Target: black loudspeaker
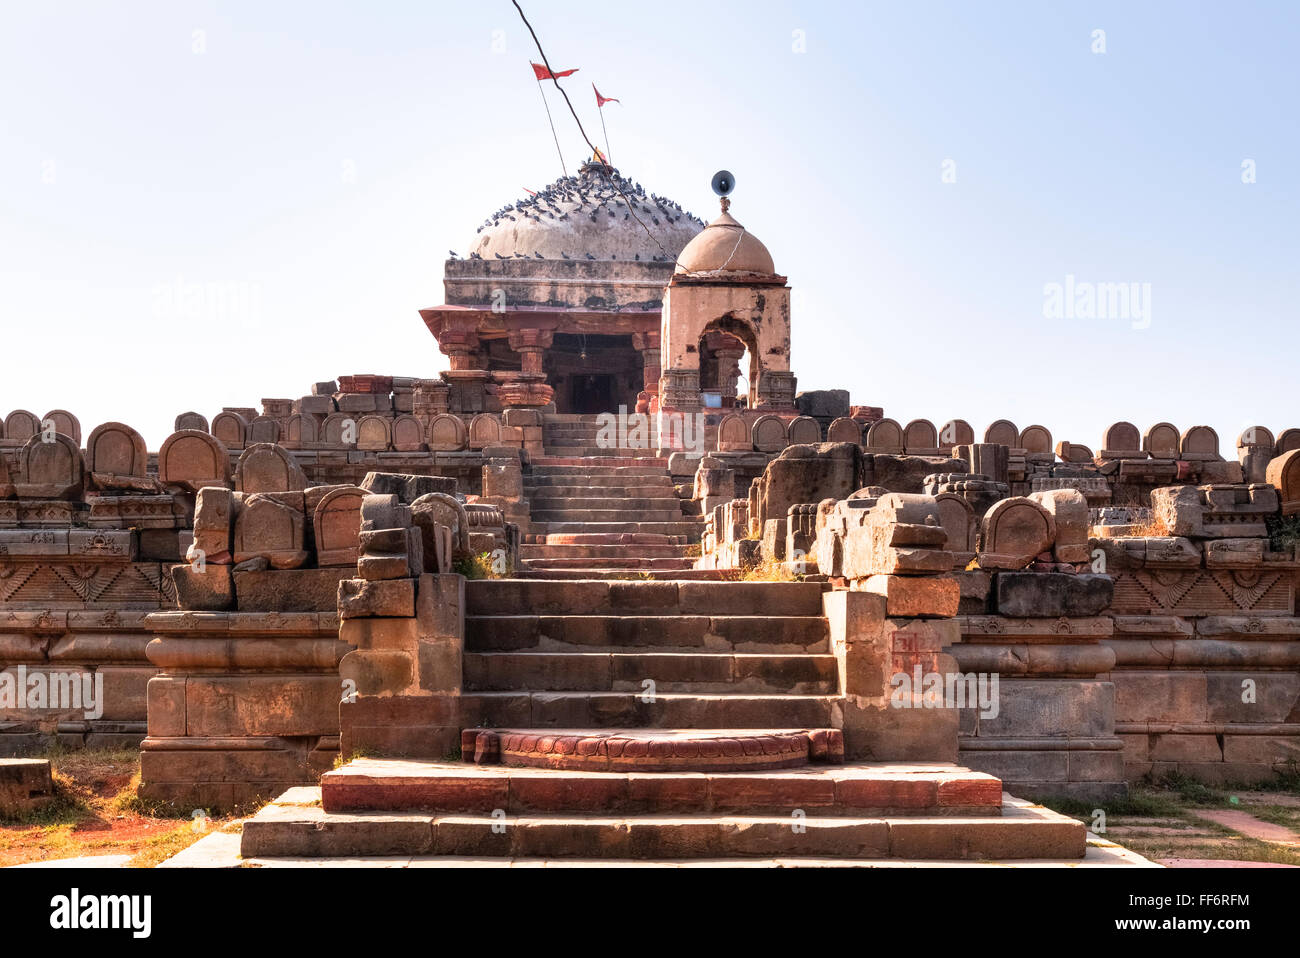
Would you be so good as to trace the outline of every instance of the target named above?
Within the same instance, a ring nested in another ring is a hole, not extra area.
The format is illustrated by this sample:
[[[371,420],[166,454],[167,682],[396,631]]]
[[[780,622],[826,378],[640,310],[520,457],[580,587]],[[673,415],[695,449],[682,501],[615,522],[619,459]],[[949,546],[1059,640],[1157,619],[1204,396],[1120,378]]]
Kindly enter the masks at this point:
[[[729,171],[721,170],[716,173],[712,179],[712,188],[715,193],[720,196],[726,196],[734,190],[735,184],[734,176]]]

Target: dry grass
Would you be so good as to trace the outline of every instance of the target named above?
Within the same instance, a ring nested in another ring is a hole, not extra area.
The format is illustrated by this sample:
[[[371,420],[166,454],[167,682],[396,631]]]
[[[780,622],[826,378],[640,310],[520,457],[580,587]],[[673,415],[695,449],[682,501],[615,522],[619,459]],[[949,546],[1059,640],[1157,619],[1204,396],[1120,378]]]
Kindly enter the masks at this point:
[[[130,854],[129,866],[151,867],[182,850],[216,828],[230,826],[234,818],[192,818],[189,810],[180,811],[166,805],[146,802],[139,797],[139,756],[136,750],[53,750],[33,756],[51,760],[56,793],[54,803],[14,818],[0,819],[0,866],[75,857]]]
[[[791,571],[788,565],[770,558],[765,558],[756,564],[745,566],[740,572],[739,581],[758,582],[788,582],[801,581],[802,576]]]
[[[1153,513],[1144,519],[1131,524],[1127,534],[1131,537],[1166,537],[1171,535],[1171,531],[1163,518],[1158,516]]]

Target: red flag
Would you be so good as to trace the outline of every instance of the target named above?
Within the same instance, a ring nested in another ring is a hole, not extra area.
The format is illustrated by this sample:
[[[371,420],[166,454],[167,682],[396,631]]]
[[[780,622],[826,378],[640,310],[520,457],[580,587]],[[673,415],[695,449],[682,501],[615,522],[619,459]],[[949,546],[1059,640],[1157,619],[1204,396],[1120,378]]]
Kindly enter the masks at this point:
[[[552,73],[546,66],[534,63],[530,63],[536,75],[535,76],[538,81],[565,77],[577,72],[577,68],[569,70]]]
[[[597,100],[598,108],[601,108],[606,102],[621,102],[619,99],[613,98],[603,97],[593,83],[593,89]]]

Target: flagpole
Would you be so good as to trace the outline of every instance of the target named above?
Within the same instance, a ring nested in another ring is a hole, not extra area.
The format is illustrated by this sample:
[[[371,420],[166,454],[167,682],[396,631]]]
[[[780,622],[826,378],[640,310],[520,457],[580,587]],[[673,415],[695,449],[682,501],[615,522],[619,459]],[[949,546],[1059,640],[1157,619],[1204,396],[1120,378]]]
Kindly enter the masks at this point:
[[[537,81],[539,89],[539,93],[541,94],[548,119],[553,135],[561,163],[563,174],[567,179],[567,168],[565,165],[555,129],[549,108],[541,82],[539,77]]]
[[[606,160],[608,165],[612,166],[612,155],[609,143],[608,135],[603,115],[603,106],[598,106],[598,110],[602,125],[602,130],[606,143],[607,148],[606,153]]]

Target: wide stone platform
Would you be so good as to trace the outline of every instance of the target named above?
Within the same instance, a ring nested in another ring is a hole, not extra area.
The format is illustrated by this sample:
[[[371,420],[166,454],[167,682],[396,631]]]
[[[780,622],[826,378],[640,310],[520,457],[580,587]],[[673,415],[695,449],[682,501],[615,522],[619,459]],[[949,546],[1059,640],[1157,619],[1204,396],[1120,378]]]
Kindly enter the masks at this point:
[[[594,799],[556,770],[477,770],[479,788],[426,789],[420,796],[408,791],[408,800],[424,806],[461,804],[476,791],[477,811],[399,808],[330,811],[326,794],[346,786],[357,769],[346,768],[319,788],[294,788],[244,823],[240,845],[242,858],[347,858],[391,856],[447,858],[520,858],[642,861],[697,859],[719,860],[776,859],[979,861],[1030,859],[1082,862],[1087,851],[1087,834],[1082,823],[1042,808],[1006,799],[997,811],[974,805],[939,814],[934,806],[864,813],[845,806],[836,814],[776,804],[767,795],[750,796],[731,805],[700,810],[697,800],[714,793],[694,783],[697,802],[668,812],[653,795],[641,807],[593,806]],[[375,782],[376,797],[351,796],[355,804],[384,804],[379,794],[392,786]],[[639,773],[663,785],[675,780]],[[634,776],[612,776],[630,784]],[[531,783],[538,798],[528,798]],[[437,777],[422,771],[430,784]]]

